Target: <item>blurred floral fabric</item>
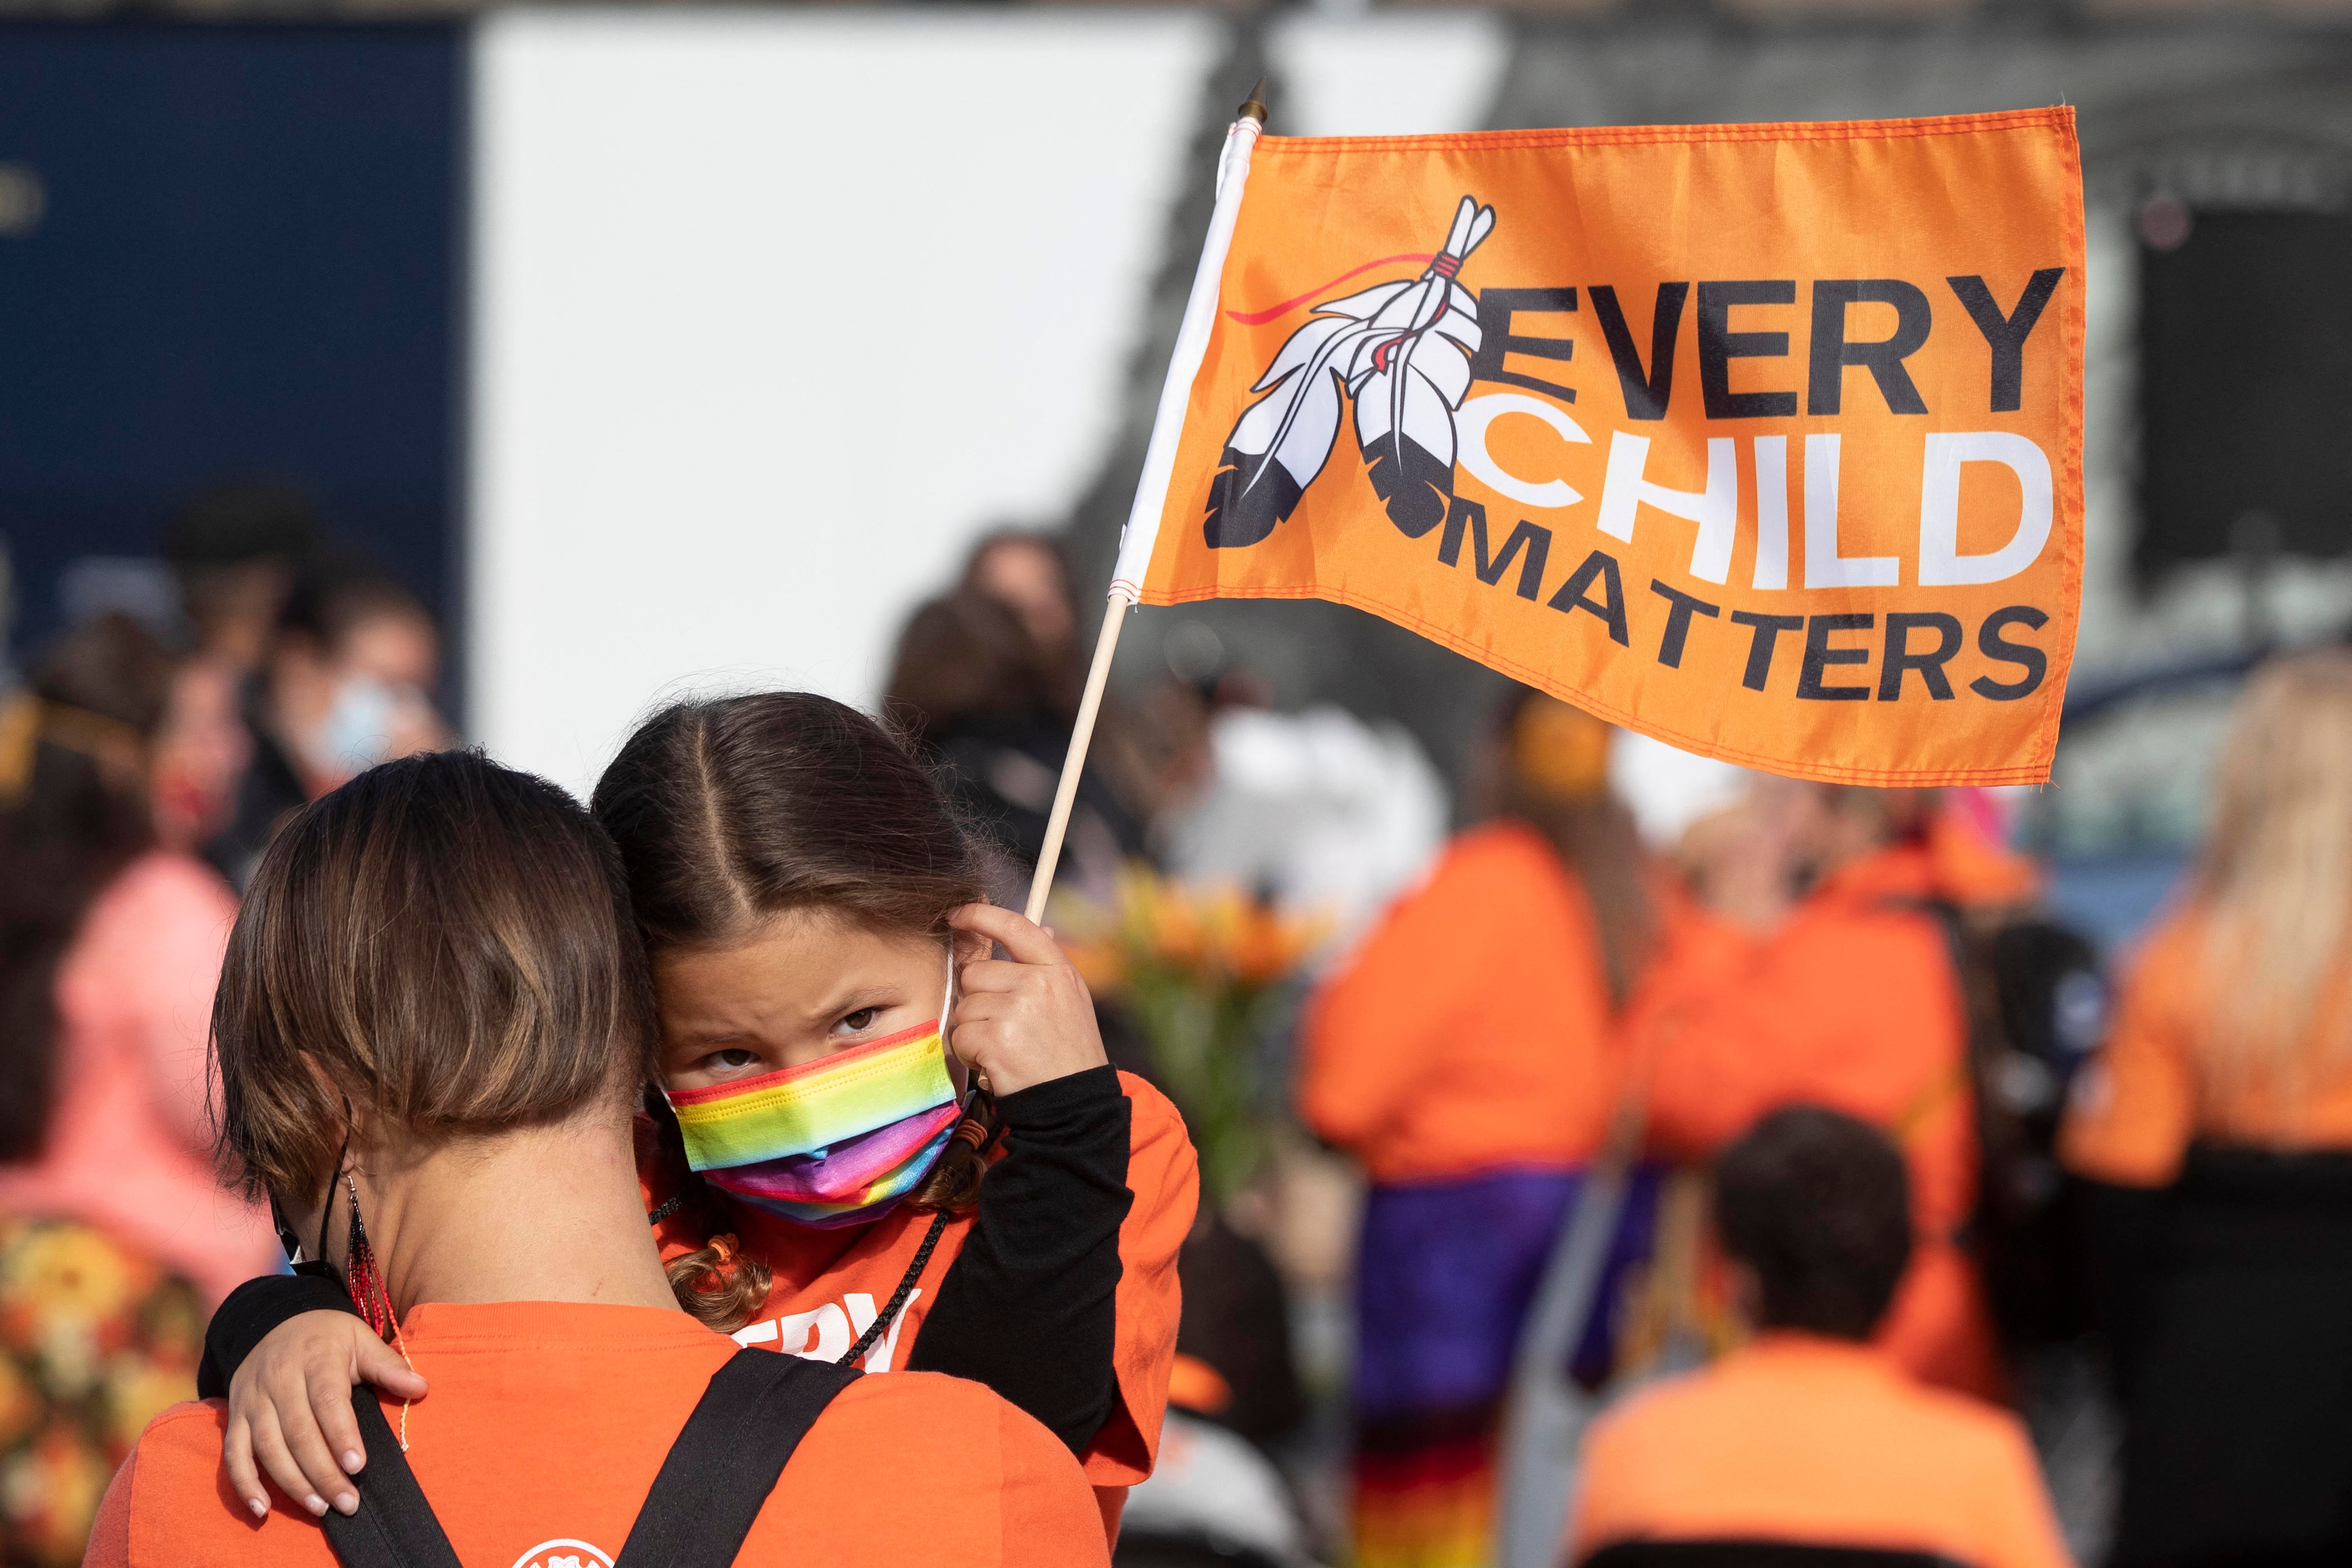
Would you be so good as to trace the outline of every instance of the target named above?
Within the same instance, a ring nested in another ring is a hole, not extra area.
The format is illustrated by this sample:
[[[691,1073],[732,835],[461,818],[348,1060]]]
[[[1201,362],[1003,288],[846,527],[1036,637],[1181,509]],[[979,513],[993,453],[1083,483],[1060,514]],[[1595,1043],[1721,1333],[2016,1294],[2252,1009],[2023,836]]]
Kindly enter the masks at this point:
[[[10,1568],[78,1564],[104,1489],[146,1424],[166,1406],[193,1398],[205,1313],[194,1286],[100,1231],[75,1221],[0,1216],[0,1555]]]

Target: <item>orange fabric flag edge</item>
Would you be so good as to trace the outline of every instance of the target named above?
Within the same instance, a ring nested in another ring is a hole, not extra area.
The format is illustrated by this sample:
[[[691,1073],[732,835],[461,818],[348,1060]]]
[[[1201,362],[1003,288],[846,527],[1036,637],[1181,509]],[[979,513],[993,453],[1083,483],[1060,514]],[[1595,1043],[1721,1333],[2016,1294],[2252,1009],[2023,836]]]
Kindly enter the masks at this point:
[[[1929,120],[1582,130],[1348,139],[1229,138],[1214,224],[1181,342],[1112,588],[1113,598],[1166,605],[1213,597],[1318,597],[1365,609],[1607,719],[1688,750],[1786,774],[1873,785],[2035,783],[2048,778],[2079,610],[2082,539],[2083,213],[2073,110],[2060,108]]]

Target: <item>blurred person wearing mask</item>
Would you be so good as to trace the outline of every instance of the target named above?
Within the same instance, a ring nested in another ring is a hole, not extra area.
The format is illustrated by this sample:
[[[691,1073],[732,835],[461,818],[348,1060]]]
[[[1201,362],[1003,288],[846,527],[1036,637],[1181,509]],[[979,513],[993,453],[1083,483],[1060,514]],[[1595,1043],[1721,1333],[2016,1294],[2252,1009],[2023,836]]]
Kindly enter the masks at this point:
[[[1626,1009],[1623,1033],[1655,1149],[1670,1157],[1704,1163],[1770,1110],[1799,1101],[1830,1106],[1880,1128],[1903,1151],[1909,1171],[1918,1243],[1878,1341],[1904,1368],[1924,1381],[1996,1400],[2008,1385],[1981,1279],[1962,1241],[1977,1199],[1979,1157],[1969,1071],[1968,1019],[1949,930],[1937,906],[1987,914],[2031,900],[2038,880],[2032,866],[1987,840],[1932,791],[1886,791],[1758,776],[1740,804],[1692,827],[1681,852],[1692,896],[1674,899],[1658,953]]]
[[[1721,1564],[1786,1563],[1810,1549],[1825,1563],[1845,1552],[1883,1568],[2064,1568],[2069,1560],[2026,1433],[2018,1419],[1978,1402],[1918,1385],[1871,1343],[1913,1247],[1905,1161],[1883,1133],[1862,1121],[1815,1107],[1789,1107],[1769,1116],[1725,1149],[1714,1165],[1715,1223],[1754,1340],[1703,1370],[1654,1384],[1599,1420],[1587,1441],[1571,1536],[1574,1561],[1596,1568],[1639,1568],[1701,1561]]]
[[[1311,999],[1302,1028],[1298,1110],[1310,1131],[1361,1162],[1370,1181],[1358,1258],[1355,1543],[1367,1565],[1468,1564],[1488,1560],[1501,1405],[1522,1324],[1569,1206],[1602,1142],[1617,1085],[1611,1022],[1615,1002],[1644,963],[1655,921],[1647,865],[1630,816],[1607,788],[1611,727],[1568,705],[1523,689],[1502,710],[1488,772],[1491,819],[1454,837],[1423,883],[1394,904]],[[1578,1360],[1591,1363],[1610,1325],[1598,1313]]]
[[[9,698],[0,726],[0,1004],[5,1012],[5,1089],[0,1097],[0,1212],[77,1216],[109,1231],[194,1279],[213,1300],[271,1260],[275,1251],[265,1215],[218,1192],[211,1170],[206,1024],[236,900],[216,874],[184,852],[159,844],[148,792],[153,749],[172,697],[173,664],[151,636],[125,616],[106,616],[67,636],[39,660],[30,688]]]
[[[320,547],[321,532],[317,510],[307,497],[289,487],[240,480],[217,486],[194,498],[172,519],[163,534],[163,552],[179,582],[184,609],[194,634],[196,654],[218,661],[238,679],[258,669],[266,656],[273,628],[300,571]]]
[[[2218,763],[2211,828],[2184,897],[2147,938],[2128,972],[2107,1041],[2075,1082],[2060,1152],[2085,1190],[2126,1420],[2116,1564],[2352,1562],[2352,653],[2339,648],[2280,658],[2256,671],[2242,694]]]
[[[988,878],[992,900],[1019,909],[1043,844],[1071,731],[1055,674],[1020,616],[1000,599],[964,589],[923,605],[912,615],[899,639],[884,703],[884,712],[913,740],[924,759],[942,771],[948,793],[993,850]],[[1143,829],[1091,763],[1082,773],[1066,842],[1061,883],[1108,904],[1120,863],[1144,851]]]
[[[659,1058],[659,1010],[617,850],[582,806],[551,783],[446,751],[378,766],[301,810],[266,851],[227,948],[215,1020],[225,1158],[250,1186],[267,1191],[291,1242],[399,1352],[360,1411],[370,1453],[342,1455],[351,1491],[247,1503],[221,1483],[226,1412],[218,1402],[182,1405],[151,1424],[106,1495],[87,1560],[100,1568],[236,1564],[328,1565],[356,1542],[373,1542],[366,1561],[505,1563],[729,1561],[811,1568],[1106,1564],[1103,1524],[1076,1458],[1047,1428],[978,1384],[927,1373],[879,1376],[740,1347],[686,1311],[646,1223],[634,1150],[635,1114]],[[704,1400],[725,1407],[694,1447],[671,1448]],[[696,1534],[714,1518],[744,1531],[731,1541]],[[405,1513],[413,1555],[397,1532],[366,1533]]]
[[[452,739],[428,697],[440,679],[440,636],[429,616],[406,588],[378,570],[346,560],[317,562],[293,587],[272,636],[267,660],[247,705],[254,756],[241,780],[234,817],[207,852],[214,863],[241,886],[278,824],[293,810],[378,763],[446,746]]]

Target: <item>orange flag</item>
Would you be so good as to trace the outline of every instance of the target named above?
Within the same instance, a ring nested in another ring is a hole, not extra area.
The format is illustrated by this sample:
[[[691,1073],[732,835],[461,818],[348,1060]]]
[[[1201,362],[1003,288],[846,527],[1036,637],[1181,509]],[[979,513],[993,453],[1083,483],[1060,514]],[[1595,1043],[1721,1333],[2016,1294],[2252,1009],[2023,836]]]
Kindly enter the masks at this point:
[[[2084,222],[2071,109],[1928,120],[1538,132],[1387,139],[1260,139],[1245,119],[1228,141],[1216,213],[1113,585],[1114,597],[1160,605],[1211,597],[1318,597],[1365,608],[1608,719],[1693,751],[1783,773],[1867,784],[2040,783],[2048,776],[2075,631],[2081,572]]]

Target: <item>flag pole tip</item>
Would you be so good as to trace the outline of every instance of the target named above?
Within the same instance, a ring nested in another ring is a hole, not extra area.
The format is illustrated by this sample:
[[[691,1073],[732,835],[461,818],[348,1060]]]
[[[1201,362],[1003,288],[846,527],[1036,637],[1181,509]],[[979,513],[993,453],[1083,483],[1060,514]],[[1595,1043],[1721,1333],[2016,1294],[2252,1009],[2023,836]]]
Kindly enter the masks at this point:
[[[1252,89],[1248,97],[1239,107],[1238,115],[1254,120],[1263,130],[1267,121],[1267,110],[1264,100],[1266,84],[1265,79],[1262,76]]]

